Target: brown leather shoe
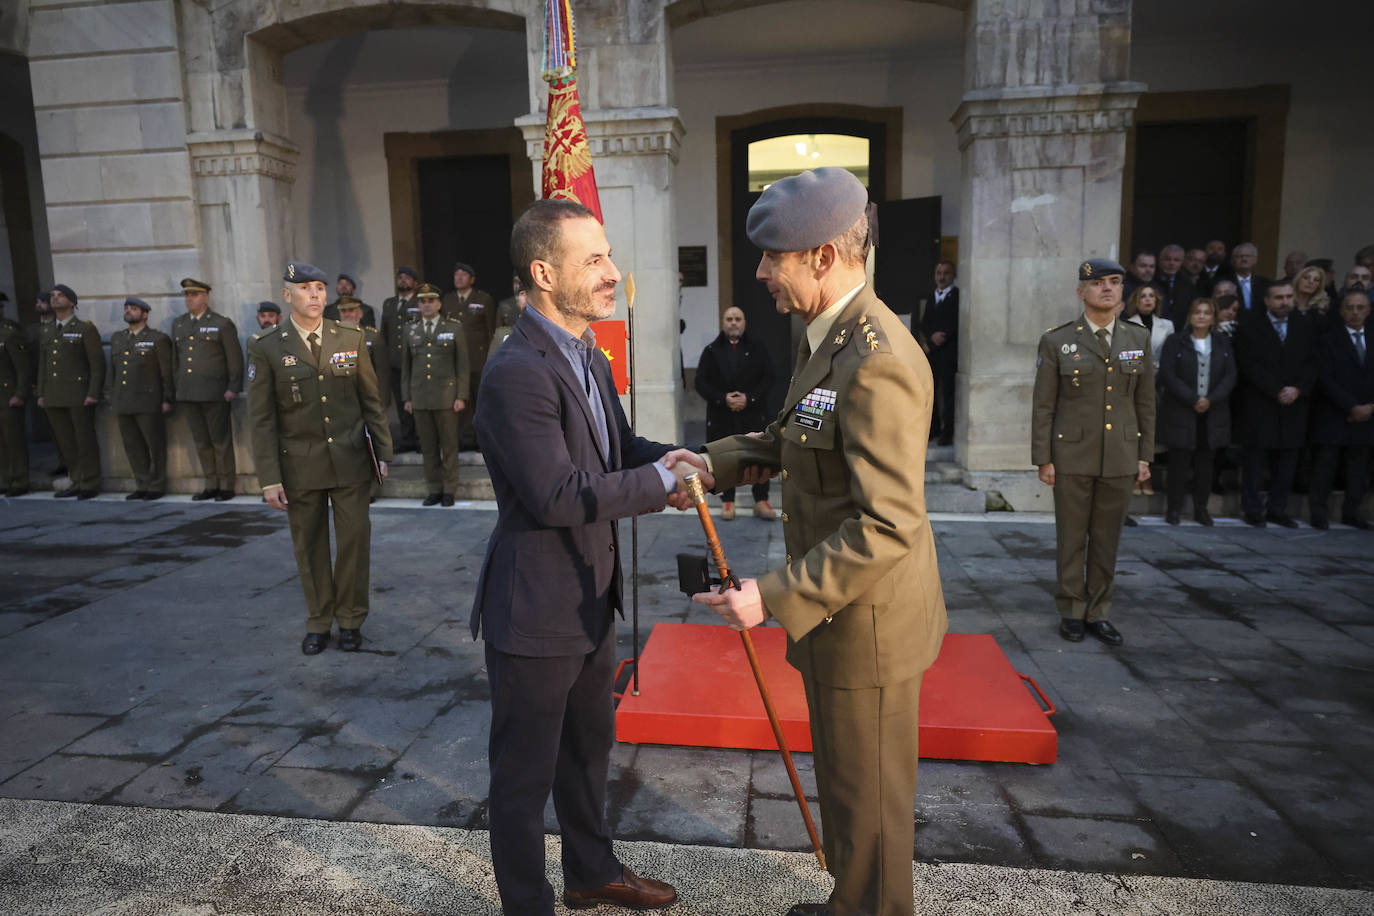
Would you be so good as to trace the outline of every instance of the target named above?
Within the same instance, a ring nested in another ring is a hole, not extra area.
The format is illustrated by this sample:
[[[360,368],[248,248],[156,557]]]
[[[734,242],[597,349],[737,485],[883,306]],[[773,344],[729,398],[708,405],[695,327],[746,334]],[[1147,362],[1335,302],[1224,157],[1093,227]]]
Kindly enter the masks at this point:
[[[770,520],[774,519],[776,515],[775,511],[767,500],[763,500],[755,503],[753,511],[755,516],[763,519]]]
[[[587,891],[564,890],[564,904],[571,909],[591,908],[601,904],[608,904],[635,909],[655,909],[669,906],[677,901],[677,893],[671,885],[656,880],[640,877],[622,865],[622,881],[609,883],[598,889]]]

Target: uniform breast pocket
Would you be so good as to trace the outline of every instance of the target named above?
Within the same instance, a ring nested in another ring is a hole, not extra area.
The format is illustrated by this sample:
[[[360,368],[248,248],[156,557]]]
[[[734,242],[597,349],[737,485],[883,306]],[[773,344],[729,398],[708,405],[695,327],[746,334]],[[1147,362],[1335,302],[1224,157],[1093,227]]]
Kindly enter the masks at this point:
[[[783,429],[782,466],[787,471],[789,484],[796,486],[799,491],[815,494],[832,494],[847,488],[847,475],[844,470],[843,460],[836,448],[837,437],[836,422],[832,411],[823,416],[814,416],[793,410]]]
[[[1061,389],[1066,389],[1071,394],[1083,391],[1083,386],[1087,380],[1095,375],[1096,361],[1091,358],[1082,358],[1062,357],[1059,363],[1059,372],[1061,380]]]
[[[331,364],[331,372],[336,377],[347,377],[352,375],[356,372],[357,360],[350,360]]]
[[[1139,377],[1144,368],[1143,360],[1134,359],[1120,361],[1119,369],[1126,383],[1126,390],[1128,394],[1134,392],[1139,381]]]

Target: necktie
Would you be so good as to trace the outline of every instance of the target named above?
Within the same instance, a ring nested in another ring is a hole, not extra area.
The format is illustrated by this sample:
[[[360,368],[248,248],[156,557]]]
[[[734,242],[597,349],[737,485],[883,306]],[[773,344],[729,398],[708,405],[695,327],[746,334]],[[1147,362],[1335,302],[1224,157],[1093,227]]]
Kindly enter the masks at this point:
[[[1101,344],[1101,348],[1104,356],[1110,356],[1110,344],[1108,338],[1108,332],[1106,328],[1097,329],[1096,335]]]
[[[426,321],[426,336],[432,339],[434,335],[435,327],[435,320]]]
[[[1287,320],[1280,320],[1275,323],[1275,326],[1282,343],[1286,341],[1286,330]]]
[[[1355,344],[1360,363],[1363,365],[1366,358],[1366,349],[1364,341],[1364,334],[1363,330],[1357,330],[1354,334]]]
[[[319,338],[317,332],[311,332],[307,339],[309,343],[312,357],[318,367],[321,355],[321,346],[319,342]]]

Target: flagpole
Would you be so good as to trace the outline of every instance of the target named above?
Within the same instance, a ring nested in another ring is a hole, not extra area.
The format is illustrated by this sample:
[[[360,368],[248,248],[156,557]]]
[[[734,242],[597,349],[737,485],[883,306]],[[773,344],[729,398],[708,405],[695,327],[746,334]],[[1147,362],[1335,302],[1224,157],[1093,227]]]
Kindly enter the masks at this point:
[[[639,588],[638,565],[638,514],[632,517],[632,635],[633,641],[632,696],[640,696],[638,667],[640,645],[639,634]],[[629,381],[631,434],[637,436],[637,388],[635,372],[634,305],[635,297],[635,283],[632,272],[627,275],[626,284],[628,323],[628,375]]]

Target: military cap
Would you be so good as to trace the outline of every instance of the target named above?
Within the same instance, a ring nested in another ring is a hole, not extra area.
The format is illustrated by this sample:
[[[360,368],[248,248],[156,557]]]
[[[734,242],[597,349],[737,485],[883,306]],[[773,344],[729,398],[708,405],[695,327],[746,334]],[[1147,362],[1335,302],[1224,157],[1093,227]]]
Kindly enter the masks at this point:
[[[209,292],[212,287],[207,283],[203,281],[191,278],[185,278],[180,281],[180,285],[185,292]]]
[[[749,211],[746,227],[748,239],[756,246],[766,251],[807,251],[834,240],[855,224],[866,212],[869,193],[857,177],[841,167],[822,167],[780,180],[770,185]]]
[[[454,272],[460,271],[465,271],[475,278],[477,274],[474,268],[470,264],[460,261],[454,264]]]
[[[363,304],[362,300],[354,296],[348,295],[344,295],[339,297],[336,303],[337,308],[341,309],[350,308],[361,308]]]
[[[413,280],[418,280],[418,277],[413,268],[407,266],[403,266],[397,269],[396,273],[398,276],[402,274],[409,275]]]
[[[418,288],[416,294],[417,298],[440,298],[442,294],[439,288],[431,283],[423,283]]]
[[[318,282],[327,283],[327,276],[318,268],[305,262],[295,261],[289,261],[283,275],[284,282],[300,284],[311,282]]]
[[[257,312],[260,314],[269,312],[281,315],[281,308],[274,302],[270,301],[259,301]]]
[[[1334,259],[1321,257],[1310,259],[1305,263],[1304,267],[1317,267],[1327,271],[1333,271]]]
[[[340,273],[337,279],[342,280],[346,280],[356,288],[358,285],[357,281],[350,275],[344,273]]]
[[[78,301],[78,296],[70,287],[63,284],[55,284],[51,292],[60,292],[75,305]]]
[[[1102,258],[1093,258],[1086,260],[1079,265],[1078,272],[1078,281],[1086,281],[1112,275],[1125,276],[1125,269],[1112,259]]]
[[[138,307],[146,314],[151,311],[149,304],[145,301],[137,297],[130,296],[125,299],[124,306],[126,307],[132,305]]]

